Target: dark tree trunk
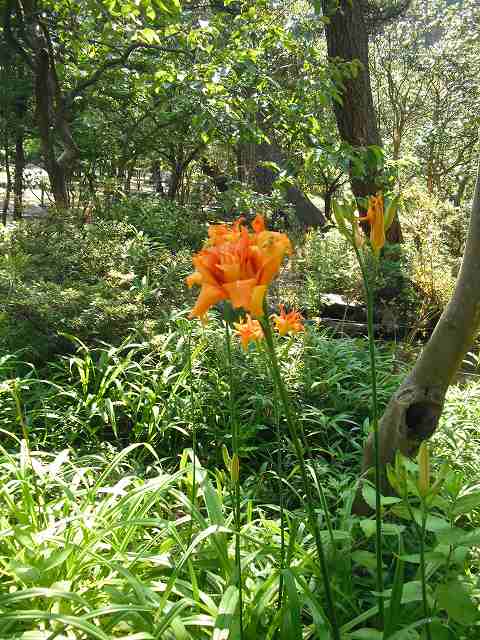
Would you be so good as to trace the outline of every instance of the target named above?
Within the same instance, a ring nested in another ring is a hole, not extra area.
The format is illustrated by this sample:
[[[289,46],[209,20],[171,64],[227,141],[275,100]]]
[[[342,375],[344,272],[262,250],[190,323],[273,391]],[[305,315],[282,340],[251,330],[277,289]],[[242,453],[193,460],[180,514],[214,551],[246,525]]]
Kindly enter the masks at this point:
[[[184,168],[184,164],[178,164],[173,167],[169,184],[167,196],[169,200],[175,200],[180,187],[183,176]]]
[[[260,193],[271,194],[276,174],[270,169],[261,165],[262,162],[273,162],[282,167],[285,163],[285,156],[281,149],[275,144],[262,143],[255,145],[249,144],[241,145],[241,157],[239,165],[244,176],[252,181],[254,188]],[[293,205],[297,217],[303,225],[316,227],[325,225],[325,218],[323,214],[297,186],[288,186],[285,190],[285,197],[288,202]]]
[[[459,207],[461,203],[468,183],[470,179],[470,176],[465,176],[459,181],[457,191],[453,197],[452,202],[455,207]]]
[[[47,26],[41,21],[37,3],[33,0],[23,0],[23,3],[8,2],[4,18],[4,30],[8,43],[21,54],[23,59],[29,65],[34,77],[34,91],[36,106],[36,117],[39,131],[41,150],[56,206],[60,209],[68,207],[69,202],[67,180],[69,171],[79,154],[79,150],[72,137],[66,100],[61,90],[57,75],[53,48]],[[18,31],[24,43],[23,45],[13,36],[11,19],[14,14],[19,24]],[[55,138],[61,143],[63,150],[58,158],[55,152]]]
[[[127,165],[125,172],[124,191],[126,195],[129,195],[131,191],[131,182],[134,171],[134,166]]]
[[[151,178],[155,189],[155,193],[165,196],[165,191],[163,185],[162,178],[162,174],[160,164],[158,161],[153,161],[151,169]]]
[[[358,0],[340,0],[336,9],[337,3],[333,3],[329,0],[322,0],[323,13],[330,18],[326,28],[328,55],[331,60],[358,61],[362,64],[355,77],[345,80],[342,92],[342,105],[334,101],[333,106],[340,136],[345,141],[355,147],[364,147],[372,145],[382,146],[375,113],[369,73],[368,32],[362,8],[362,3]],[[379,173],[374,170],[360,179],[351,175],[352,190],[356,198],[361,198],[377,193]],[[388,232],[387,239],[393,243],[401,242],[402,237],[400,225],[397,216]]]
[[[206,158],[202,158],[201,167],[203,173],[212,179],[217,189],[221,194],[227,191],[229,187],[229,178],[227,175],[220,171],[219,167],[209,162]]]
[[[24,181],[23,177],[25,164],[24,141],[24,128],[23,121],[18,121],[17,126],[15,144],[15,165],[14,184],[13,188],[14,192],[14,208],[13,215],[14,219],[19,219],[22,217],[23,209],[23,195]]]
[[[64,209],[68,208],[69,201],[67,183],[66,164],[57,159],[55,152],[53,134],[56,120],[53,113],[54,93],[55,89],[53,77],[51,72],[49,56],[46,49],[41,48],[35,57],[35,82],[36,116],[39,129],[41,148],[46,170],[48,174],[55,204],[58,209]]]
[[[10,202],[10,197],[12,186],[11,174],[10,169],[10,157],[9,150],[8,137],[9,136],[5,135],[4,145],[5,161],[5,166],[6,178],[7,180],[2,209],[2,222],[5,227],[7,222],[7,218],[8,210]]]

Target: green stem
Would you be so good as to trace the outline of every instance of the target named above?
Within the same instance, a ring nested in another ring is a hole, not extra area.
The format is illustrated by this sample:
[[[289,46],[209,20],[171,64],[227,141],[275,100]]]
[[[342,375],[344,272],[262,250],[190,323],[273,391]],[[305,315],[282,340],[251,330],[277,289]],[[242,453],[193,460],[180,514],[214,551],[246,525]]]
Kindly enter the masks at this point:
[[[16,380],[13,384],[11,391],[15,403],[17,418],[21,427],[23,438],[25,441],[29,451],[29,438],[28,429],[25,420],[21,403],[20,395],[18,389]]]
[[[240,492],[240,484],[238,474],[232,479],[233,485],[235,533],[235,562],[239,595],[239,614],[240,640],[243,640],[243,596],[242,592],[243,586],[242,580],[241,557],[240,539],[241,517]],[[226,345],[229,374],[230,398],[230,412],[232,443],[233,456],[239,460],[239,433],[234,400],[234,387],[233,368],[230,329],[228,321],[225,322],[226,332]]]
[[[279,573],[278,602],[277,607],[279,611],[282,608],[284,584],[284,576],[283,571],[285,567],[286,546],[285,543],[285,519],[284,508],[283,473],[283,440],[280,425],[280,415],[278,403],[278,395],[276,386],[274,384],[273,393],[274,418],[276,431],[277,449],[277,459],[276,459],[279,499],[280,521],[280,544]],[[264,359],[265,369],[268,377],[268,359],[264,349],[259,346],[263,343],[257,343]]]
[[[188,352],[188,365],[190,385],[190,408],[192,420],[192,450],[193,454],[192,471],[192,488],[191,503],[192,507],[191,512],[191,516],[188,546],[190,546],[193,533],[193,525],[194,519],[193,514],[196,502],[196,471],[197,449],[197,439],[195,413],[195,401],[193,388],[192,369],[191,344],[192,330],[190,329],[188,336],[187,346]]]
[[[269,319],[265,314],[261,322],[264,331],[267,348],[269,355],[270,370],[282,402],[290,435],[298,461],[306,498],[309,522],[312,534],[314,538],[321,569],[327,602],[327,608],[333,632],[334,640],[340,640],[340,636],[333,599],[325,553],[313,505],[310,483],[308,479],[303,450],[296,423],[293,417],[287,392],[281,374],[274,343],[273,335]]]
[[[358,247],[354,244],[356,255],[362,274],[367,302],[367,317],[368,335],[371,375],[372,399],[372,413],[374,448],[375,511],[376,527],[376,571],[379,613],[381,628],[383,628],[384,624],[383,573],[382,552],[382,531],[381,508],[381,476],[378,419],[377,392],[377,381],[375,347],[374,324],[374,295],[373,290],[370,284],[367,271]]]
[[[425,556],[425,539],[427,515],[424,502],[422,499],[422,525],[419,533],[420,541],[420,566],[422,590],[422,598],[425,618],[427,619],[426,626],[426,632],[427,640],[432,640],[430,624],[430,611],[428,603],[426,585]]]

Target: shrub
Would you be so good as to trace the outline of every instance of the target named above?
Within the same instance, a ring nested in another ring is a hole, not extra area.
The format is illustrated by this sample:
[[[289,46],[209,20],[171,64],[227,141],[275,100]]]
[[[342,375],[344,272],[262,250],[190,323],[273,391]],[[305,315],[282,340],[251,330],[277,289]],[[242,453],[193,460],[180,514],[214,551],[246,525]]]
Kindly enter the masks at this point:
[[[185,205],[181,205],[169,199],[153,196],[148,198],[133,196],[123,199],[109,208],[98,212],[101,218],[130,224],[169,250],[176,252],[183,249],[198,250],[206,237],[206,218],[200,209]]]
[[[98,220],[89,225],[84,225],[73,216],[65,218],[50,217],[45,220],[22,222],[3,238],[0,248],[0,292],[3,297],[0,318],[0,343],[10,352],[24,347],[28,353],[27,357],[38,362],[71,347],[60,333],[73,334],[90,343],[97,340],[120,342],[134,329],[145,331],[149,320],[156,320],[161,312],[173,305],[182,305],[188,293],[185,286],[179,286],[190,269],[191,260],[189,251],[171,252],[127,222]]]

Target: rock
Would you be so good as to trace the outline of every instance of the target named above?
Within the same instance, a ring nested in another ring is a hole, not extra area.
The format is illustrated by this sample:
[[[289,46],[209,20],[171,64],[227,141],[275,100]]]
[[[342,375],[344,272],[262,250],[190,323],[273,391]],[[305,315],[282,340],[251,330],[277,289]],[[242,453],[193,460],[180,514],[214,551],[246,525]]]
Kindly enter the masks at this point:
[[[366,322],[366,310],[363,304],[356,301],[350,301],[338,294],[329,293],[327,294],[322,294],[321,297],[320,302],[322,310],[322,317],[330,318],[334,319],[347,320],[355,322]]]
[[[27,187],[31,189],[36,188],[40,188],[44,183],[47,187],[49,184],[49,180],[48,173],[42,168],[33,164],[29,164],[25,166],[24,173],[24,180]]]

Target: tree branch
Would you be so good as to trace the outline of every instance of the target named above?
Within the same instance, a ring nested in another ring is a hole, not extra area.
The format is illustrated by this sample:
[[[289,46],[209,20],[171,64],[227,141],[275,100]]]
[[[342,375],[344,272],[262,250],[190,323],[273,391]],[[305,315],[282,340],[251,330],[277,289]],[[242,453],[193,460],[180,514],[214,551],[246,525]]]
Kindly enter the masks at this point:
[[[13,4],[13,0],[8,0],[5,7],[4,20],[4,31],[6,35],[6,40],[16,49],[23,59],[29,68],[33,71],[35,67],[33,60],[26,50],[21,44],[15,37],[12,30],[11,23],[11,19],[12,13],[14,9]]]
[[[151,49],[162,52],[169,53],[174,53],[192,57],[190,53],[184,50],[145,43],[138,42],[132,44],[117,58],[107,61],[99,67],[96,70],[92,75],[81,82],[67,94],[67,103],[70,104],[74,98],[82,93],[88,88],[96,84],[105,73],[109,70],[126,64],[131,54],[140,49]]]

